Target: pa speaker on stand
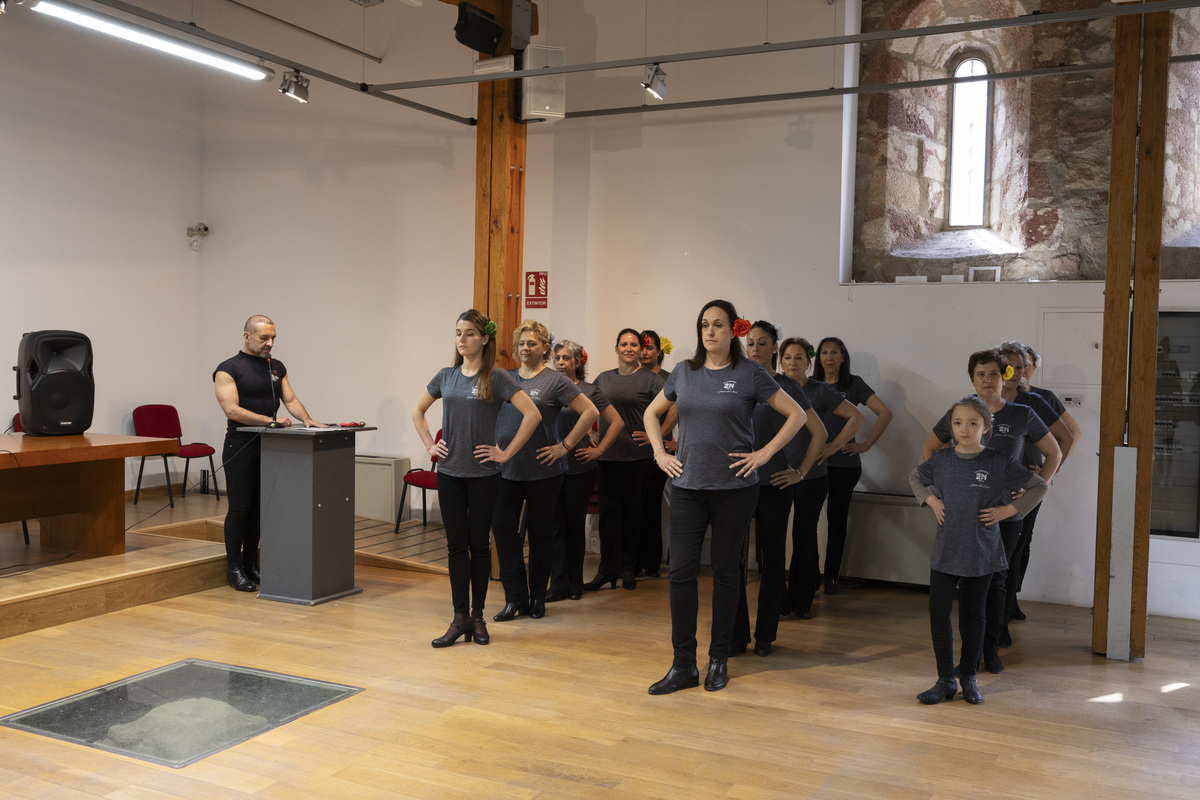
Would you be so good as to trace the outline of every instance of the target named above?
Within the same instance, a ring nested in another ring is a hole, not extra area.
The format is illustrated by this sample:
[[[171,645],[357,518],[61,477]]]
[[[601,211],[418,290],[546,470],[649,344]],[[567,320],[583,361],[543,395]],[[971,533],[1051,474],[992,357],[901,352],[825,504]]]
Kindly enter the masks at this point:
[[[19,348],[16,380],[18,408],[23,431],[28,434],[45,435],[82,434],[92,423],[95,396],[91,340],[84,334],[71,331],[51,330],[23,334]]]

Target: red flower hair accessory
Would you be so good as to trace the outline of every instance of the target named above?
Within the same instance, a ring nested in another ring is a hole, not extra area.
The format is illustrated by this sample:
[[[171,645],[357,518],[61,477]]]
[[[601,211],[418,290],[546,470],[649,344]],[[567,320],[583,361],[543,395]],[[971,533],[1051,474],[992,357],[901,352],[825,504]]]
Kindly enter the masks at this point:
[[[733,324],[733,335],[739,337],[744,337],[749,333],[752,327],[750,321],[742,318],[737,318]]]
[[[581,360],[581,364],[586,365],[588,361],[588,354],[586,350],[582,350]]]
[[[653,347],[653,342],[649,335],[643,336],[643,341],[642,346],[647,349]]]

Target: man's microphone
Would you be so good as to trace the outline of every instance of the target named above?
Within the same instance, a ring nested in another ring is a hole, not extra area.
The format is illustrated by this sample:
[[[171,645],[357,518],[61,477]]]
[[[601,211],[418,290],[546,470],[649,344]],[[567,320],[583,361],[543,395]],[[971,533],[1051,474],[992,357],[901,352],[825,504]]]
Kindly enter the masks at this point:
[[[271,417],[271,422],[265,427],[272,428],[277,428],[282,427],[277,420],[277,403],[275,391],[275,378],[269,351],[266,356],[268,371],[268,377],[270,385],[272,398]]]

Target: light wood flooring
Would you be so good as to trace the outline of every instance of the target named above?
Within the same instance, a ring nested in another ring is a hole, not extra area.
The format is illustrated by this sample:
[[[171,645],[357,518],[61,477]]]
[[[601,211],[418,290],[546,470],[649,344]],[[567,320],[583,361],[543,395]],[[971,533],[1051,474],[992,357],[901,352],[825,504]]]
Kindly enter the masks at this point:
[[[448,580],[442,575],[359,566],[356,577],[363,593],[312,608],[269,602],[222,587],[0,640],[0,713],[10,713],[191,656],[361,686],[366,691],[178,771],[0,727],[0,797],[64,799],[83,798],[519,798],[680,797],[783,798],[1196,798],[1200,792],[1200,623],[1151,617],[1146,660],[1114,663],[1091,654],[1089,610],[1025,602],[1030,621],[1013,624],[1016,646],[1005,652],[1007,671],[980,679],[986,702],[975,708],[960,700],[924,707],[914,700],[935,678],[923,592],[852,584],[836,597],[819,596],[813,621],[784,619],[774,655],[731,659],[729,688],[714,694],[696,688],[660,698],[645,694],[671,663],[667,580],[641,580],[636,591],[605,590],[551,605],[545,619],[491,624],[492,644],[431,649],[428,640],[444,632],[450,617]],[[701,581],[701,653],[707,647],[708,583]],[[500,585],[492,582],[488,615],[503,604]]]

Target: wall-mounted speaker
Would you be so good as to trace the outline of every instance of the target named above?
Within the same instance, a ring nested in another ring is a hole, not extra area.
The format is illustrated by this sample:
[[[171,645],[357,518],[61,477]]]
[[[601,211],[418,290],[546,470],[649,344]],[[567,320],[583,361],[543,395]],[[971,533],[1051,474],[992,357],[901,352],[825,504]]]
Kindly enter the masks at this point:
[[[476,51],[490,56],[494,56],[504,31],[503,27],[496,21],[492,15],[466,2],[459,2],[458,7],[458,16],[455,28],[455,37],[458,42]]]
[[[94,407],[93,355],[90,339],[84,334],[71,331],[53,330],[25,333],[19,345],[16,381],[18,408],[23,430],[26,434],[54,435],[81,434],[91,426]]]
[[[556,74],[543,77],[530,77],[521,79],[521,122],[551,121],[561,119],[565,116],[566,74]],[[565,48],[531,45],[524,52],[524,69],[532,71],[546,67],[559,67],[565,65]]]

